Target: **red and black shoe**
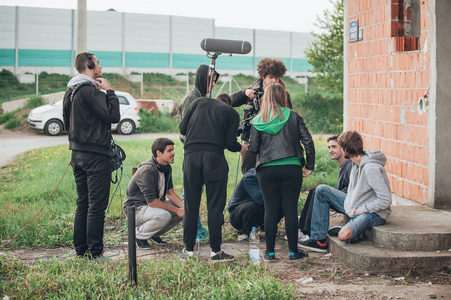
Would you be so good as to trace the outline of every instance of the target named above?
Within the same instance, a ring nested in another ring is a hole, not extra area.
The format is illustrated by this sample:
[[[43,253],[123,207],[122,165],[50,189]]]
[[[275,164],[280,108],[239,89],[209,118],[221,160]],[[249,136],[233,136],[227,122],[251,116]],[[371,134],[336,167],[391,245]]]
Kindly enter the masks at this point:
[[[300,241],[298,245],[302,248],[316,252],[322,253],[326,253],[328,249],[328,244],[326,239],[320,240],[313,240],[309,239],[305,241]]]

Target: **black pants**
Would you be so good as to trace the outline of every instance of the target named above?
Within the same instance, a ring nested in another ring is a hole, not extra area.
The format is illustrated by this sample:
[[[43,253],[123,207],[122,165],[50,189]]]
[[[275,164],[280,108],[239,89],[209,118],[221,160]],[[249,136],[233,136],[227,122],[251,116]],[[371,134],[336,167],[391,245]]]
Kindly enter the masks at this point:
[[[302,167],[294,165],[282,165],[280,166],[268,166],[259,168],[258,173],[259,183],[263,194],[265,209],[265,221],[264,221],[266,240],[266,250],[269,252],[274,252],[275,243],[280,212],[282,211],[285,217],[285,224],[290,252],[298,253],[297,240],[297,206],[303,179],[302,174]]]
[[[91,152],[76,151],[72,151],[71,163],[75,179],[78,196],[77,205],[74,222],[74,246],[77,255],[90,255],[94,257],[101,255],[103,248],[103,241],[105,213],[108,203],[110,189],[111,171],[111,158],[108,156]]]
[[[299,224],[298,228],[305,234],[310,235],[311,225],[312,212],[313,210],[314,200],[316,188],[312,188],[309,192],[299,219]]]
[[[185,198],[184,232],[183,236],[185,247],[187,251],[193,251],[197,232],[197,226],[202,189],[204,183],[206,187],[208,219],[208,225],[210,241],[210,246],[213,252],[217,252],[221,250],[222,237],[221,232],[221,227],[224,223],[224,210],[226,201],[228,174],[229,168],[223,153],[210,152],[206,151],[198,151],[185,154],[183,164],[183,170]]]
[[[230,214],[230,222],[233,227],[238,230],[239,234],[249,234],[253,227],[258,227],[264,224],[264,206],[259,204],[254,201],[247,201],[236,206],[234,210]]]

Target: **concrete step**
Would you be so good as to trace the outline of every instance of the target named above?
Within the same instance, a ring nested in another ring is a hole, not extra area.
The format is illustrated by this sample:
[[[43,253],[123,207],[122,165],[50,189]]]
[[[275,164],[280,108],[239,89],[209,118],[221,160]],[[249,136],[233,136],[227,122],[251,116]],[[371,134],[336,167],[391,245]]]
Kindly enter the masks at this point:
[[[451,211],[437,210],[421,206],[394,206],[390,216],[385,225],[374,227],[364,235],[365,240],[355,244],[349,244],[339,241],[337,237],[329,237],[329,251],[346,266],[353,269],[386,271],[393,270],[413,270],[426,269],[432,271],[451,270]]]
[[[356,244],[349,244],[339,241],[337,237],[329,237],[329,250],[335,258],[342,262],[348,268],[365,271],[384,271],[419,270],[438,271],[451,269],[451,252],[447,250],[443,251],[400,251],[378,248],[368,240],[364,240]]]
[[[390,250],[407,251],[441,251],[451,249],[451,212],[447,211],[433,209],[421,206],[393,206],[391,215],[383,226],[377,226],[368,232],[367,237],[376,247]]]

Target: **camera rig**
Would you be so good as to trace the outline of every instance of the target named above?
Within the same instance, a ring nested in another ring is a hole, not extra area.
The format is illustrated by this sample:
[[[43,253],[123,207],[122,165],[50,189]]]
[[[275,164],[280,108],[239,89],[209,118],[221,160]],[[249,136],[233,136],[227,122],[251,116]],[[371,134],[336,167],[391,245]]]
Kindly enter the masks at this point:
[[[251,100],[249,99],[244,108],[244,117],[242,121],[241,120],[240,125],[238,129],[237,136],[241,135],[241,139],[244,141],[248,142],[250,137],[251,121],[259,112],[260,110],[260,105],[261,97],[263,96],[263,92],[257,89],[255,89],[253,93],[255,95],[254,99]]]

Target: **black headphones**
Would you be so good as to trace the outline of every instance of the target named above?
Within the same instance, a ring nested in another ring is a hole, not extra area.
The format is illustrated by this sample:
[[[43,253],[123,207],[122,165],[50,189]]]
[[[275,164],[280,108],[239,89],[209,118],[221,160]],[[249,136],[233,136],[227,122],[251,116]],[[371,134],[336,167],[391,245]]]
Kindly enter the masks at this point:
[[[168,175],[169,174],[171,170],[171,166],[169,164],[165,165],[159,164],[156,159],[156,158],[152,156],[153,160],[156,165],[156,167],[158,171],[164,173],[166,175]]]
[[[85,51],[85,53],[89,60],[87,64],[87,66],[89,69],[93,69],[95,68],[95,64],[92,59],[92,54],[88,52]]]

